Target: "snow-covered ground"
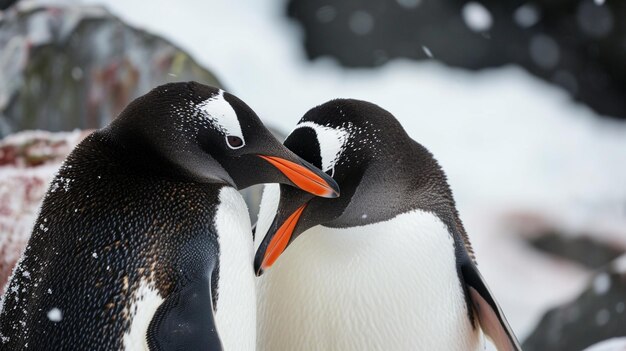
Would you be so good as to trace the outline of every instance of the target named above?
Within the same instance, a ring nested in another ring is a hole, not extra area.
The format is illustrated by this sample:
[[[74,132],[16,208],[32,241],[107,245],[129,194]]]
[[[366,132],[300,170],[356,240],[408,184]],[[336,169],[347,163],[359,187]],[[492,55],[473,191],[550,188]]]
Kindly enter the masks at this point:
[[[555,214],[569,230],[587,226],[591,223],[609,223],[626,228],[626,124],[599,118],[589,108],[573,102],[562,89],[546,84],[516,67],[473,72],[446,67],[435,62],[394,61],[377,70],[343,69],[330,59],[307,62],[299,41],[300,29],[283,16],[283,1],[233,0],[208,1],[134,0],[81,0],[82,3],[103,4],[129,23],[166,37],[189,52],[203,64],[214,71],[229,90],[247,102],[270,125],[287,133],[308,109],[333,98],[350,97],[374,102],[393,113],[415,139],[431,150],[447,172],[469,234],[473,239],[481,269],[501,302],[510,322],[521,338],[527,334],[547,307],[575,295],[590,274],[581,268],[543,256],[527,248],[497,221],[502,213],[526,210]]]
[[[626,338],[615,338],[597,344],[590,347],[583,351],[626,351]]]

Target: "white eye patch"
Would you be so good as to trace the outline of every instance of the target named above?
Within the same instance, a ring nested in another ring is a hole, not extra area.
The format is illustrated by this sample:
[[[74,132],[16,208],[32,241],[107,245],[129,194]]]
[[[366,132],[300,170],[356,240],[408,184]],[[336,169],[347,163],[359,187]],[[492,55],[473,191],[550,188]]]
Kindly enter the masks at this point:
[[[307,127],[313,129],[317,136],[318,143],[320,147],[320,155],[322,162],[322,171],[326,172],[334,168],[342,153],[345,147],[346,141],[348,140],[349,134],[346,130],[333,128],[320,125],[310,121],[306,121],[298,124],[294,130]]]
[[[224,91],[220,89],[218,94],[215,95],[199,104],[198,107],[202,112],[202,117],[207,119],[209,123],[210,123],[227,137],[232,136],[240,138],[242,142],[240,146],[234,147],[227,141],[227,145],[232,148],[239,148],[245,146],[245,140],[242,133],[240,124],[236,113],[230,104],[224,98]]]

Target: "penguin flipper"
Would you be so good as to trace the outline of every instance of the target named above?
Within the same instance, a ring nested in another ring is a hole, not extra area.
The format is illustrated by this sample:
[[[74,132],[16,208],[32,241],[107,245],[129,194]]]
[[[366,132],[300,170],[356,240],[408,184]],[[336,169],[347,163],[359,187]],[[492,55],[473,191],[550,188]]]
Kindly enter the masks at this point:
[[[461,270],[468,294],[474,310],[474,314],[477,318],[483,331],[486,335],[494,344],[498,351],[521,351],[521,346],[500,307],[487,286],[482,276],[473,262],[468,259],[461,266]]]
[[[216,327],[212,304],[211,287],[209,279],[189,283],[175,291],[160,305],[150,323],[147,335],[149,349],[161,351],[204,350],[221,351],[222,347]]]

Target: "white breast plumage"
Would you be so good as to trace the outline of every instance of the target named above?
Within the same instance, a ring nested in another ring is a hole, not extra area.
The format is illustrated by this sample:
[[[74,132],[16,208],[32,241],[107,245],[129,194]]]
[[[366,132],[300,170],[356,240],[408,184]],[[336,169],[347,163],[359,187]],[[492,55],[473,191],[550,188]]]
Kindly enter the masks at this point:
[[[258,350],[464,350],[482,350],[482,338],[480,332],[473,328],[468,317],[467,306],[457,274],[452,238],[443,223],[432,214],[420,210],[402,214],[388,221],[357,227],[338,229],[317,226],[300,235],[283,254],[273,267],[260,278],[257,288],[259,309]],[[256,235],[262,237],[267,228],[261,212]],[[264,199],[262,207],[275,208],[269,199]]]
[[[221,190],[219,198],[219,205],[215,218],[215,226],[217,230],[220,254],[219,260],[220,270],[218,289],[218,299],[216,309],[216,324],[221,341],[225,350],[253,350],[256,338],[256,320],[255,279],[252,262],[253,258],[253,246],[250,222],[246,204],[240,194],[234,188],[226,187]]]

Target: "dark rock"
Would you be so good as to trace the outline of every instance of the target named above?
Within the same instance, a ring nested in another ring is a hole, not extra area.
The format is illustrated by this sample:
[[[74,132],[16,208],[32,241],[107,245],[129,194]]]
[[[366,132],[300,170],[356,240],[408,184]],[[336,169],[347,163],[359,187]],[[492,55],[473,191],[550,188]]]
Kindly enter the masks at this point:
[[[114,117],[133,99],[144,94],[154,87],[166,82],[192,80],[216,86],[220,85],[215,76],[201,66],[187,53],[164,39],[127,25],[103,8],[74,6],[22,8],[18,4],[13,11],[6,12],[0,22],[0,118],[0,137],[16,131],[27,129],[43,129],[53,131],[97,128],[107,124]]]
[[[562,86],[577,100],[584,102],[599,113],[626,119],[626,64],[626,20],[626,1],[607,1],[602,4],[589,0],[567,1],[563,0],[511,1],[487,0],[472,2],[464,0],[289,0],[287,13],[304,26],[304,46],[309,57],[331,56],[347,67],[372,67],[381,65],[393,58],[401,57],[419,60],[437,59],[446,64],[472,69],[480,69],[517,63],[533,74],[549,82]],[[469,17],[474,21],[463,20]]]
[[[626,228],[622,225],[623,221],[606,226],[606,220],[600,214],[598,218],[589,217],[585,225],[568,225],[568,219],[545,213],[519,211],[507,215],[505,221],[510,230],[518,234],[520,238],[536,249],[552,256],[568,260],[594,270],[604,267],[618,257],[626,253]]]
[[[557,351],[573,351],[582,350],[601,341],[613,338],[626,336],[626,255],[616,260],[610,265],[595,275],[585,290],[572,302],[553,308],[545,314],[536,328],[524,342],[523,349],[527,351],[542,351],[546,350]]]
[[[556,231],[548,231],[529,239],[529,243],[534,247],[546,253],[574,261],[594,270],[604,266],[624,253],[624,249],[611,244],[592,239],[594,235],[585,234],[574,236],[565,236]]]
[[[0,11],[2,11],[6,10],[12,6],[20,0],[0,0]]]

